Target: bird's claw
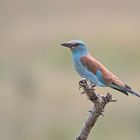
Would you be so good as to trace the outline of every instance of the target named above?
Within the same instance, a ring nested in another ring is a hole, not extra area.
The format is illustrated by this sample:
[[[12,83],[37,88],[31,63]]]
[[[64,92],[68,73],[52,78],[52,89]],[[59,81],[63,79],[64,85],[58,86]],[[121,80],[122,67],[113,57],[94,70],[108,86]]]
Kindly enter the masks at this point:
[[[79,84],[80,88],[88,84],[87,83],[87,82],[85,78],[82,78],[79,82]]]
[[[92,88],[96,87],[96,85],[94,84],[92,84]]]

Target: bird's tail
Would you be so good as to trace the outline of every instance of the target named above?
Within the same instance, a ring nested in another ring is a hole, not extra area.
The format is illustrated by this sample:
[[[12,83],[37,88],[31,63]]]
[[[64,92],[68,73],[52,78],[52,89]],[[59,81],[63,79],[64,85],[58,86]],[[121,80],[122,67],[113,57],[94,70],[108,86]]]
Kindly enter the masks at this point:
[[[127,94],[130,93],[138,97],[140,97],[140,94],[137,93],[130,88],[132,87],[129,87],[129,86],[125,84],[125,86],[120,86],[114,83],[113,82],[111,88],[112,88],[121,92],[125,94],[125,95],[129,95]]]
[[[140,97],[140,94],[139,94],[134,91],[128,86],[126,84],[125,89],[126,91],[138,97]]]

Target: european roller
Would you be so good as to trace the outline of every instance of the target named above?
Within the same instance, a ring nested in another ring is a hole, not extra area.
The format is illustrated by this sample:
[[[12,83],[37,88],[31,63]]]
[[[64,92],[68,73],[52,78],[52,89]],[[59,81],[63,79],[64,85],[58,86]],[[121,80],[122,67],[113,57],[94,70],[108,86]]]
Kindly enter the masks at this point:
[[[83,78],[85,78],[91,81],[91,82],[94,86],[109,87],[119,91],[127,95],[130,93],[139,97],[140,97],[140,95],[132,90],[132,88],[119,79],[116,75],[111,72],[103,65],[93,57],[90,54],[87,48],[85,43],[83,41],[77,40],[73,40],[66,43],[61,44],[61,45],[66,47],[70,49],[72,53],[73,63],[76,70],[79,75]]]

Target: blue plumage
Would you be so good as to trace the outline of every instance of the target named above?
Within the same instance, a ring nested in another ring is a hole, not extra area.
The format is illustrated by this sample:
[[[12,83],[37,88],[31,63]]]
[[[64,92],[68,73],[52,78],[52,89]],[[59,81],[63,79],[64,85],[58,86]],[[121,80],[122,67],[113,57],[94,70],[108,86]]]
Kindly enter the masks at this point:
[[[85,43],[83,41],[77,40],[76,40],[69,41],[71,42],[60,44],[63,46],[70,48],[72,55],[74,66],[78,74],[83,78],[85,78],[91,81],[93,85],[97,86],[106,87],[110,87],[123,93],[127,95],[130,93],[139,97],[140,97],[140,95],[132,90],[130,87],[120,80],[117,76],[112,73],[104,66],[98,61],[90,55],[87,48]]]

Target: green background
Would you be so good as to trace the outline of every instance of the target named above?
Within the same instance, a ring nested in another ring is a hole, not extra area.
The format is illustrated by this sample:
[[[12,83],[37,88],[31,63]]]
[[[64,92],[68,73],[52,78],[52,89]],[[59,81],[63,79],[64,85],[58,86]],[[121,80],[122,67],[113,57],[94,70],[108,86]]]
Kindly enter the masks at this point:
[[[92,105],[85,95],[80,95],[81,91],[78,88],[78,82],[80,78],[74,70],[71,59],[71,54],[69,50],[60,46],[61,43],[75,39],[83,40],[87,43],[90,53],[114,73],[129,85],[133,87],[136,91],[140,91],[140,16],[140,1],[130,0],[115,1],[111,0],[102,1],[66,0],[57,1],[55,0],[5,0],[0,0],[0,140],[72,140],[78,135]],[[140,99],[131,95],[127,97],[119,92],[106,88],[96,88],[97,92],[103,94],[110,92],[117,101],[116,103],[111,103],[107,106],[103,117],[100,117],[90,135],[89,139],[108,140],[140,140]]]

